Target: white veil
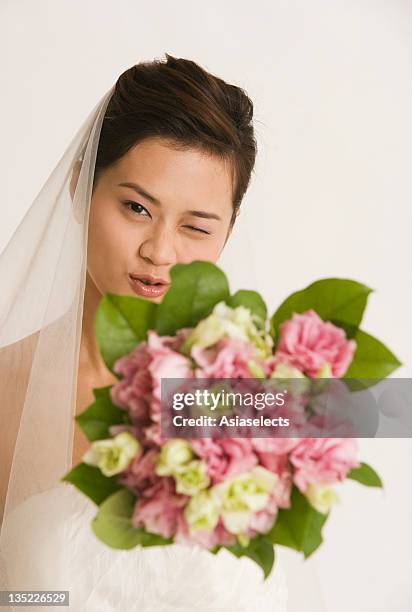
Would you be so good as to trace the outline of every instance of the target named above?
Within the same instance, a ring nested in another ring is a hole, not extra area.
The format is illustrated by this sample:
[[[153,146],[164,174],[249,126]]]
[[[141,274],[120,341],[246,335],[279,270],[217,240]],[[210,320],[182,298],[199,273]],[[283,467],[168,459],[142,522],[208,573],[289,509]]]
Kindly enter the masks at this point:
[[[97,148],[104,114],[113,91],[113,86],[101,99],[84,122],[18,227],[0,257],[0,275],[2,286],[0,294],[0,375],[1,419],[0,446],[2,462],[0,466],[0,501],[5,498],[0,537],[0,589],[65,589],[65,553],[68,545],[66,519],[71,511],[66,502],[60,506],[61,538],[51,553],[57,556],[50,559],[56,567],[52,570],[50,584],[28,584],[23,581],[16,583],[9,579],[9,573],[20,565],[19,548],[16,541],[16,513],[29,499],[56,487],[72,487],[60,482],[61,477],[71,469],[78,366],[86,273],[87,229]],[[277,555],[282,559],[297,602],[287,610],[293,612],[322,612],[320,593],[314,589],[316,574],[310,562],[303,564],[297,554]],[[231,288],[253,288],[253,251],[247,228],[240,219],[220,264],[237,284]],[[44,521],[57,520],[44,509]],[[73,196],[73,176],[80,170]],[[313,604],[309,603],[312,590]]]

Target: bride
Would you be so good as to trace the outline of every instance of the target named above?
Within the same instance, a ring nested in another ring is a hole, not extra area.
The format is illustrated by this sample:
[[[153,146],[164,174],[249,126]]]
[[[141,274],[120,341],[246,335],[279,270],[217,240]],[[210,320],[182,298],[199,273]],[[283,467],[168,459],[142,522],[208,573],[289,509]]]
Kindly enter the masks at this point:
[[[4,590],[69,590],[70,608],[79,612],[236,610],[286,612],[287,592],[284,568],[277,558],[272,575],[264,582],[261,569],[248,558],[237,559],[223,548],[216,556],[200,548],[177,545],[120,551],[107,548],[94,535],[89,525],[97,510],[93,503],[60,477],[80,461],[89,444],[73,418],[93,402],[93,388],[114,384],[117,379],[104,365],[94,335],[94,316],[100,299],[105,292],[140,296],[159,303],[168,288],[171,266],[196,260],[217,261],[232,231],[254,167],[257,148],[252,122],[253,104],[243,90],[209,73],[193,61],[166,55],[166,61],[142,62],[125,71],[84,122],[0,257],[0,271],[3,287],[0,299],[0,382],[2,426],[0,430],[0,515],[3,519],[0,540],[0,587]],[[313,609],[302,605],[300,612]]]

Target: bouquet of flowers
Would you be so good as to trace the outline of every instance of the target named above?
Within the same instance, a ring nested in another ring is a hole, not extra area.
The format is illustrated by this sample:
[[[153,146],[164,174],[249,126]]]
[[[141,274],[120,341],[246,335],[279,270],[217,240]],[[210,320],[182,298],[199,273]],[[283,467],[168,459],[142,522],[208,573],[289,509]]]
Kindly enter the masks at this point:
[[[309,403],[311,386],[327,379],[367,379],[364,387],[387,376],[401,364],[381,342],[359,328],[371,288],[350,279],[324,278],[289,296],[269,318],[265,302],[256,291],[240,290],[231,295],[225,273],[214,264],[197,260],[190,264],[176,264],[171,271],[171,286],[160,305],[137,297],[106,294],[101,300],[96,317],[96,333],[103,360],[119,380],[112,386],[94,389],[95,402],[75,419],[92,444],[80,463],[62,478],[75,486],[99,506],[91,528],[100,540],[112,548],[130,549],[136,546],[169,545],[175,542],[199,545],[216,554],[223,546],[236,556],[247,555],[262,567],[266,578],[273,567],[275,544],[290,547],[309,557],[322,543],[322,530],[331,508],[338,498],[333,485],[349,478],[368,486],[380,487],[383,483],[373,469],[358,459],[356,441],[353,437],[315,437],[297,426],[293,436],[214,436],[212,427],[207,436],[165,436],[162,427],[162,379],[247,381],[300,382],[291,410],[316,421],[320,416]]]

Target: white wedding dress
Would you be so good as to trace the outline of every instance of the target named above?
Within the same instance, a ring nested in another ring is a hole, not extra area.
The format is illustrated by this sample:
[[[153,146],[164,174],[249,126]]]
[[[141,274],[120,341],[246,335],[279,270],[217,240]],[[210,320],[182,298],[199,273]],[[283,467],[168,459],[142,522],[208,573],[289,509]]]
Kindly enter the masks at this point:
[[[69,609],[78,612],[251,612],[324,612],[314,568],[293,551],[278,550],[272,574],[264,581],[262,569],[248,557],[237,558],[223,548],[216,556],[204,549],[180,544],[134,549],[126,551],[107,548],[92,532],[91,523],[97,511],[96,506],[73,486],[60,480],[71,468],[74,426],[75,400],[87,265],[87,235],[93,176],[100,131],[106,107],[113,91],[114,85],[101,99],[80,128],[0,256],[0,277],[3,281],[0,296],[0,446],[6,461],[0,465],[0,496],[6,500],[0,535],[0,590],[64,590],[70,593]],[[232,290],[253,285],[254,271],[252,263],[253,244],[249,239],[250,222],[239,222],[225,251],[223,268],[231,282]],[[34,606],[36,610],[50,610],[50,606]],[[22,610],[18,606],[1,610]],[[289,560],[283,552],[293,552]]]
[[[286,612],[287,596],[286,576],[278,558],[266,582],[260,567],[247,557],[237,558],[223,548],[215,555],[202,548],[179,544],[122,550],[111,549],[98,540],[90,526],[97,509],[93,502],[68,483],[61,483],[54,488],[30,497],[17,508],[8,519],[4,540],[7,551],[8,590],[69,590],[70,605],[68,609],[80,612],[210,612],[219,610],[227,612]],[[49,606],[37,606],[35,610],[50,610]]]

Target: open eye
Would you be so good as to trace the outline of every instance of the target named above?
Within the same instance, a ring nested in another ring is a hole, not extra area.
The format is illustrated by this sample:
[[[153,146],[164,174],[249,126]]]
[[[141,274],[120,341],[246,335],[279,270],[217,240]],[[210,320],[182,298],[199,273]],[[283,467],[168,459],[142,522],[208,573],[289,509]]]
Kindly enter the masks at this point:
[[[137,202],[131,201],[126,201],[122,204],[129,210],[130,210],[136,214],[139,215],[145,216],[144,214],[142,215],[143,211],[150,217],[150,213],[148,211],[144,206]]]

